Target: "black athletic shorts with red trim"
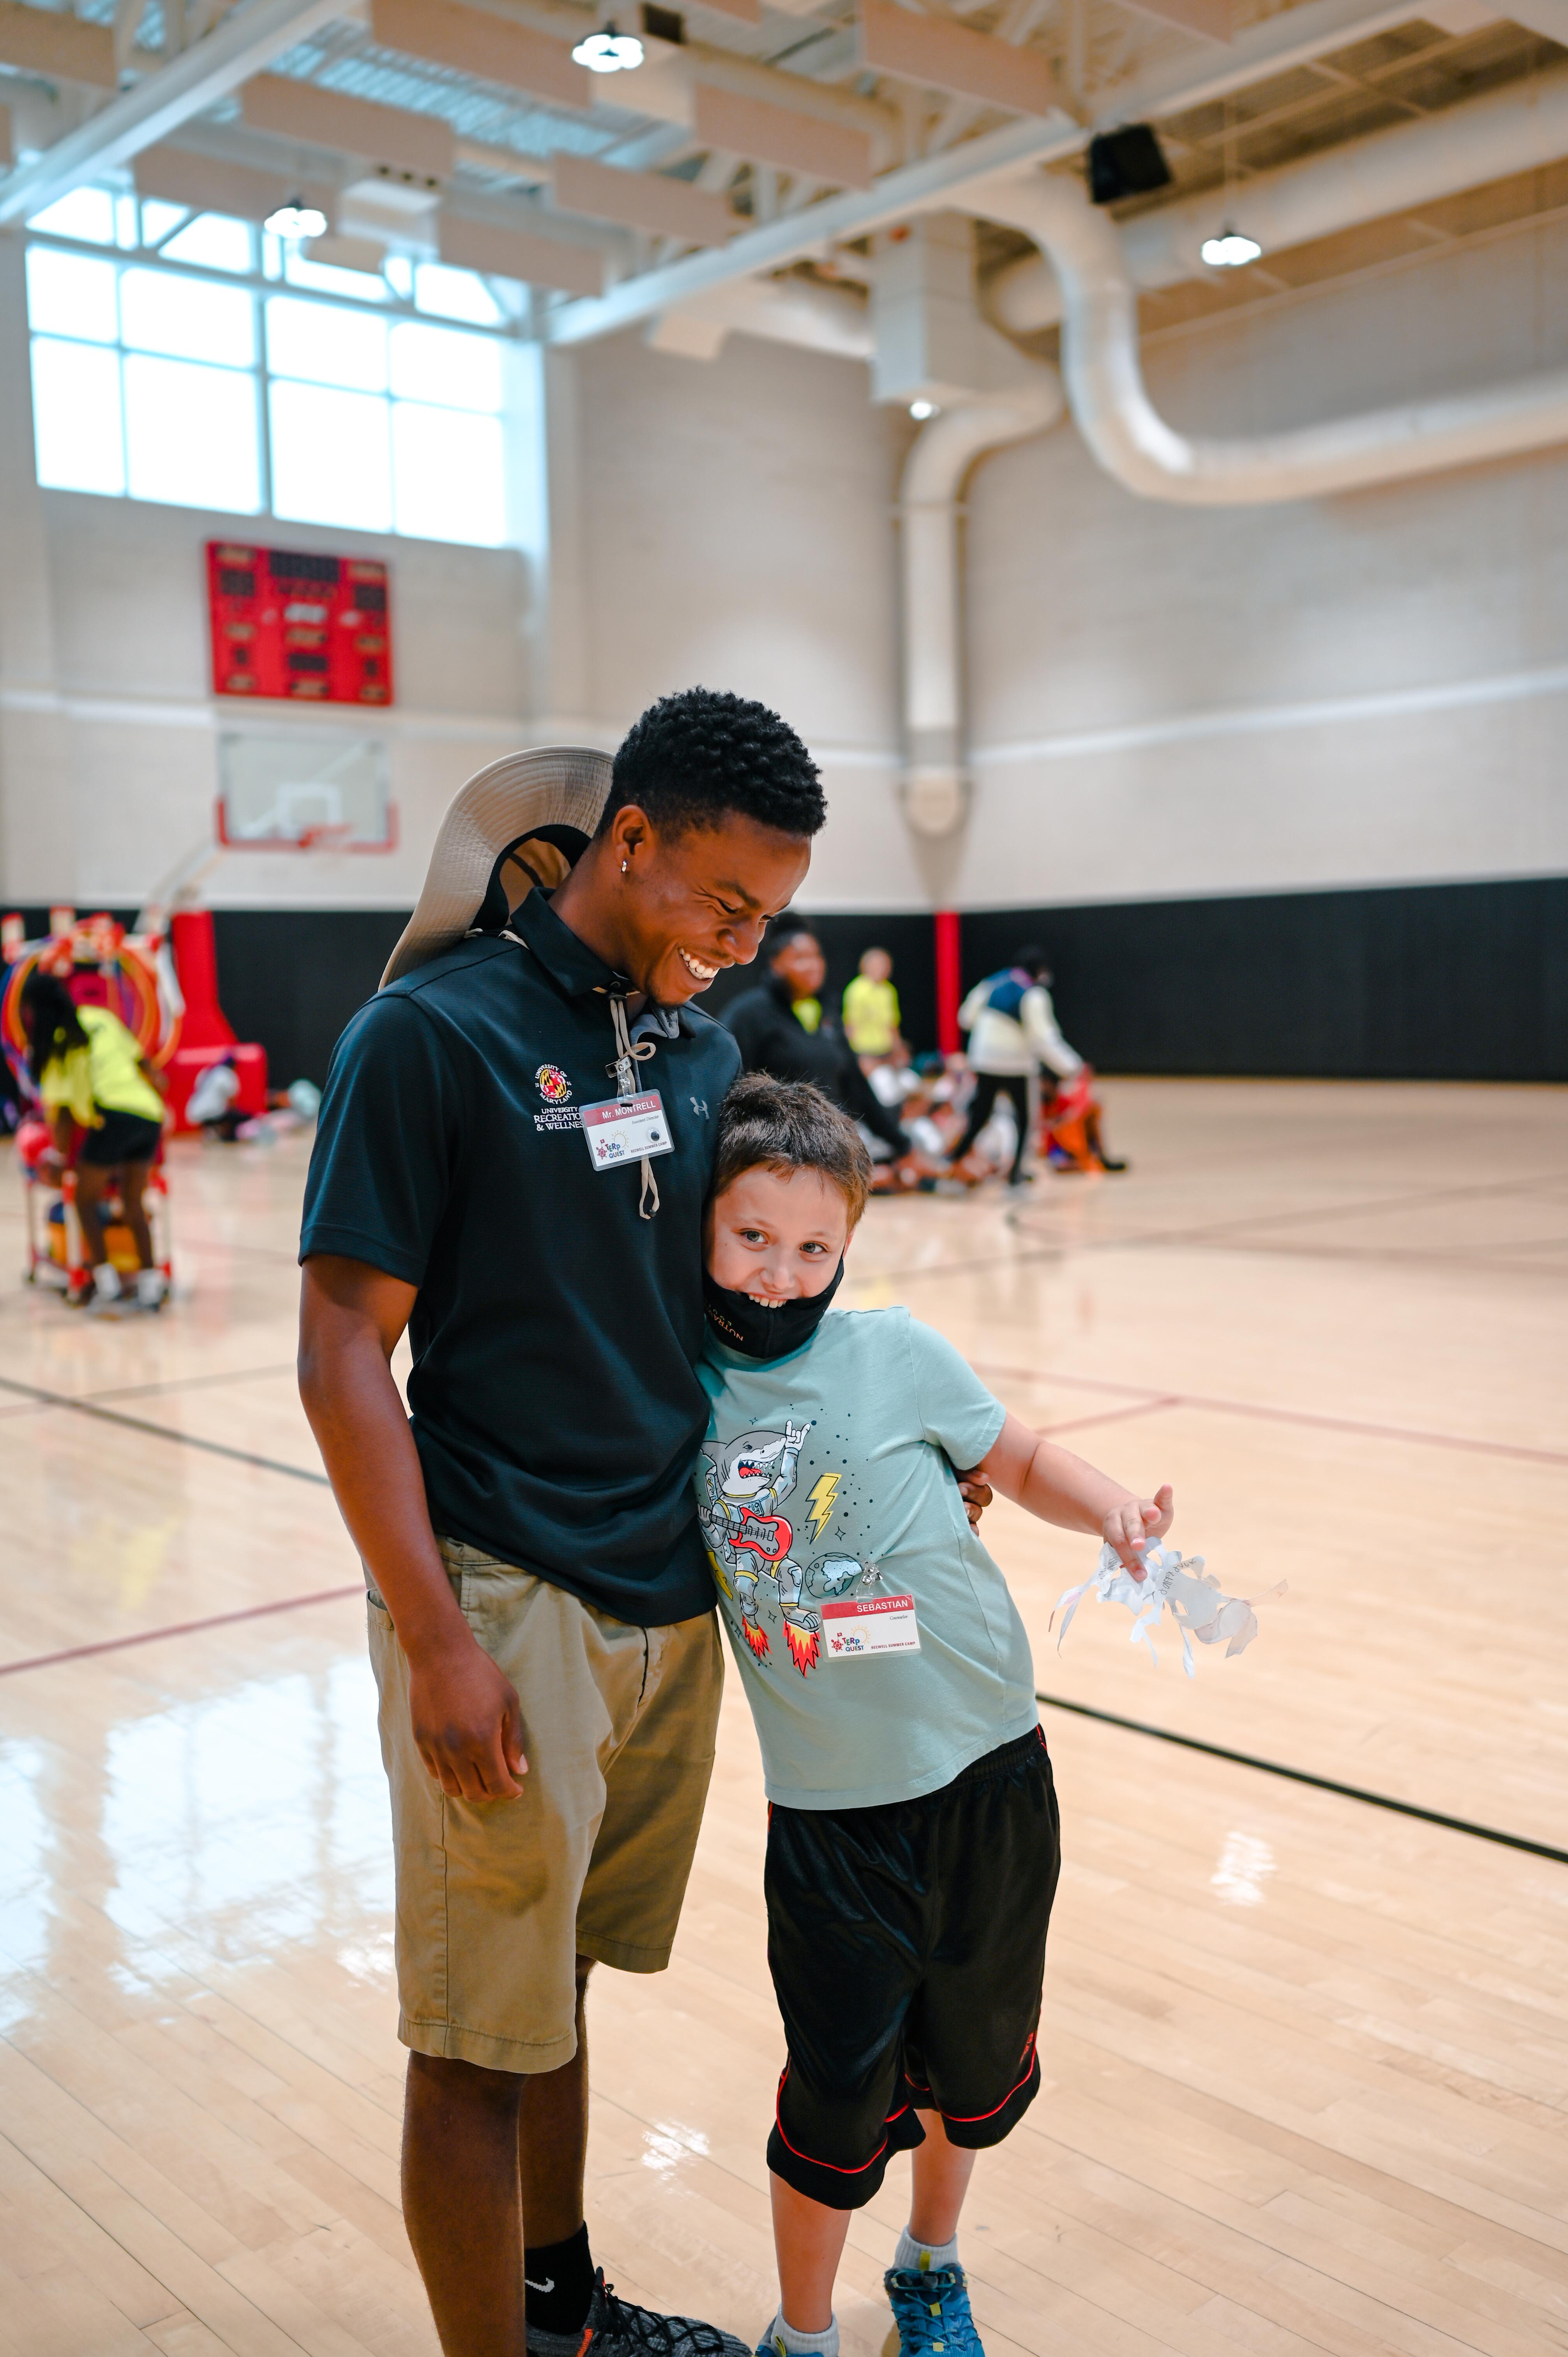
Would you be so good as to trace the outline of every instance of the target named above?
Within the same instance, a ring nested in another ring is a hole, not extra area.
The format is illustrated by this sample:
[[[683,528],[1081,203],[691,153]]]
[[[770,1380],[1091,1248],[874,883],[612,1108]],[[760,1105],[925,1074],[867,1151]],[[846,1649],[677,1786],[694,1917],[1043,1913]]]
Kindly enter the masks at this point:
[[[924,2142],[916,2110],[937,2111],[952,2143],[979,2149],[1001,2142],[1031,2103],[1041,2081],[1036,2050],[1047,1933],[1060,1864],[1058,1803],[1043,1732],[1039,1728],[976,1761],[940,1791],[906,1803],[834,1812],[770,1809],[765,1876],[769,1964],[789,2044],[768,2166],[798,2191],[833,2209],[856,2210],[878,2191],[889,2156]]]

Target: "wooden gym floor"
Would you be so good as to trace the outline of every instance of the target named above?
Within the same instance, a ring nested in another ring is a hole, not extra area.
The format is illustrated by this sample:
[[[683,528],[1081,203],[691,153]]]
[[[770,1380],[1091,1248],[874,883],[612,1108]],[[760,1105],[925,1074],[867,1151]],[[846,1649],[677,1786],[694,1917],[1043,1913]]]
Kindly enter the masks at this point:
[[[172,1157],[177,1254],[188,1295],[156,1322],[96,1323],[11,1284],[0,1300],[0,2350],[19,2357],[430,2355],[435,2347],[396,2206],[402,2054],[394,2040],[385,1807],[352,1558],[293,1392],[294,1245],[304,1150],[182,1147]],[[1289,1579],[1240,1660],[1131,1652],[1126,1613],[1086,1603],[1059,1658],[1046,1635],[1050,1606],[1095,1551],[999,1505],[986,1526],[1030,1622],[1044,1691],[1542,1843],[1567,1847],[1568,1098],[1546,1089],[1117,1083],[1110,1128],[1135,1165],[1129,1178],[872,1207],[853,1262],[855,1303],[907,1300],[967,1351],[1010,1404],[1138,1484],[1176,1483],[1179,1537],[1241,1593]],[[1047,1707],[1069,1860],[1051,1943],[1041,2098],[1003,2150],[982,2158],[962,2240],[991,2354],[1535,2357],[1568,2344],[1568,1866]],[[763,2149],[781,2045],[765,1969],[758,1887],[764,1817],[750,1727],[732,1677],[716,1785],[673,1969],[660,1978],[597,1976],[590,2202],[596,2253],[625,2293],[712,2316],[752,2341],[772,2309]],[[846,2351],[873,2357],[888,2333],[879,2279],[906,2207],[902,2166],[853,2230],[841,2304]],[[1,1169],[0,1235],[20,1249],[19,1187]]]

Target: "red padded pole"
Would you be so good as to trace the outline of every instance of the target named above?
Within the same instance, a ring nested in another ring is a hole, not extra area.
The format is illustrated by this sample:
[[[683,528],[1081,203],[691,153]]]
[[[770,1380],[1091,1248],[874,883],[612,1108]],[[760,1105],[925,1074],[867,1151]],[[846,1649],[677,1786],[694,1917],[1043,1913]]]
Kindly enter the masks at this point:
[[[958,1015],[961,1003],[961,921],[958,910],[943,909],[934,913],[938,1047],[943,1055],[955,1053],[961,1046]]]
[[[235,1033],[222,1013],[218,996],[216,954],[212,916],[207,909],[175,913],[170,920],[171,948],[186,1006],[179,1041],[183,1049],[227,1049],[235,1043]]]

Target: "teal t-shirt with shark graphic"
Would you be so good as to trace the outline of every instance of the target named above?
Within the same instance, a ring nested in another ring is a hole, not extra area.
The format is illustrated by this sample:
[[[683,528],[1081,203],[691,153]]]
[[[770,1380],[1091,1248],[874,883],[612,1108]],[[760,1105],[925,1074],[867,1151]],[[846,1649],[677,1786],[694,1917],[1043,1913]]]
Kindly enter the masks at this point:
[[[793,1808],[845,1809],[908,1800],[940,1789],[974,1761],[1038,1723],[1028,1639],[1002,1573],[970,1527],[952,1468],[976,1466],[997,1441],[1006,1412],[945,1339],[900,1308],[828,1312],[811,1340],[789,1357],[759,1362],[709,1339],[698,1372],[712,1403],[710,1428],[695,1469],[701,1529],[719,1591],[721,1612],[758,1730],[769,1800]]]

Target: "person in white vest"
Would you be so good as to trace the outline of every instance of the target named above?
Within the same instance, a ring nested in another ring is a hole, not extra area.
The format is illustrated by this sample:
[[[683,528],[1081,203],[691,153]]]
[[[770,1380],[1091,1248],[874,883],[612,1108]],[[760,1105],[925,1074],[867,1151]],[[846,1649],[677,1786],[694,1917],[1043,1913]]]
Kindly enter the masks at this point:
[[[954,1163],[961,1163],[993,1114],[999,1094],[1011,1101],[1016,1130],[1016,1145],[1008,1183],[1014,1187],[1028,1182],[1023,1166],[1029,1135],[1028,1083],[1042,1063],[1059,1080],[1071,1080],[1085,1069],[1083,1058],[1067,1042],[1058,1025],[1048,986],[1052,977],[1043,951],[1032,945],[1020,949],[1010,967],[986,976],[973,987],[960,1009],[959,1024],[969,1035],[968,1056],[978,1080],[964,1134],[954,1152]]]

